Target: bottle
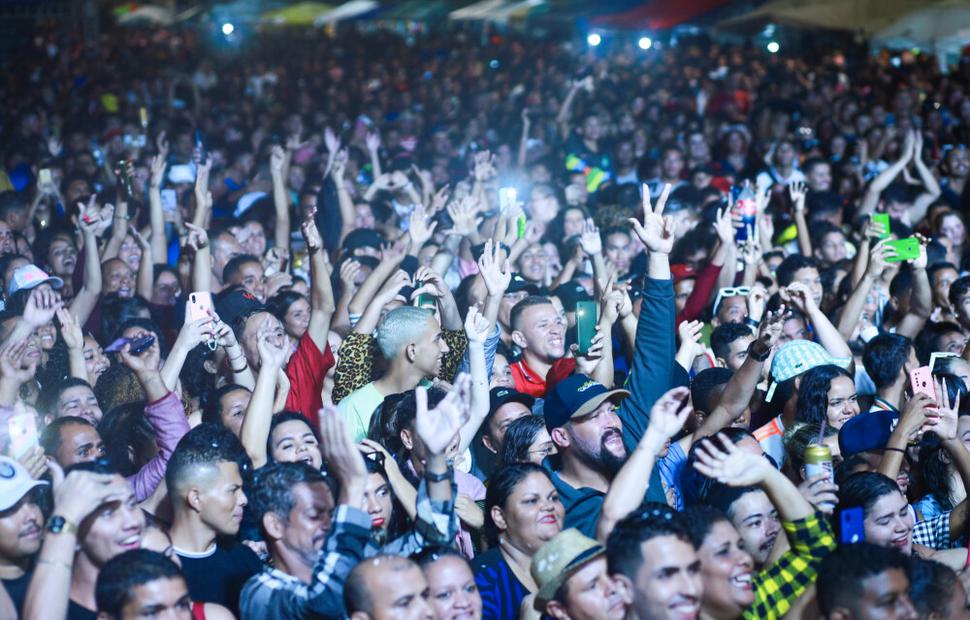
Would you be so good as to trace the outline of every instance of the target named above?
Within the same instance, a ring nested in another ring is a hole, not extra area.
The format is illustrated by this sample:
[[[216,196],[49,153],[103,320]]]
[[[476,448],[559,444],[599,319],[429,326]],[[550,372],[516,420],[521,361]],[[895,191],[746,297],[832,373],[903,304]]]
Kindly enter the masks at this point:
[[[750,181],[745,183],[735,202],[735,209],[740,216],[742,225],[736,232],[736,240],[740,242],[749,240],[749,232],[753,232],[756,222],[757,207],[755,194],[751,187]]]

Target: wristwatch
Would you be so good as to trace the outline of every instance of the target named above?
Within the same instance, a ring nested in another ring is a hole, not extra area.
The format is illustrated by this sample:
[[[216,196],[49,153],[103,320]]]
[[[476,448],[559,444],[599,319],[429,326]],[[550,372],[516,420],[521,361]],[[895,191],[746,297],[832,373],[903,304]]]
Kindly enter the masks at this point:
[[[58,534],[63,532],[76,534],[78,530],[78,526],[59,515],[52,515],[48,520],[46,524],[46,530],[52,534]]]
[[[772,351],[772,347],[765,345],[758,340],[754,340],[748,347],[748,355],[758,362],[762,362],[766,361]]]
[[[441,482],[449,480],[453,477],[454,470],[451,464],[449,464],[446,471],[439,474],[435,474],[426,469],[425,468],[424,476],[425,480],[432,483]]]

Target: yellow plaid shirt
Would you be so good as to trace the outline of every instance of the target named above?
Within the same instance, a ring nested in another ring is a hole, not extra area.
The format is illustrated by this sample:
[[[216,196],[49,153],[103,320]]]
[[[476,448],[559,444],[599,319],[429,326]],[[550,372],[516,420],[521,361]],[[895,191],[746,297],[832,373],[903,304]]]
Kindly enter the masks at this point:
[[[792,547],[774,563],[757,574],[753,581],[755,601],[743,614],[744,619],[780,619],[789,611],[792,605],[816,579],[818,565],[837,546],[831,526],[823,514],[817,512],[810,517],[792,522],[782,522]]]

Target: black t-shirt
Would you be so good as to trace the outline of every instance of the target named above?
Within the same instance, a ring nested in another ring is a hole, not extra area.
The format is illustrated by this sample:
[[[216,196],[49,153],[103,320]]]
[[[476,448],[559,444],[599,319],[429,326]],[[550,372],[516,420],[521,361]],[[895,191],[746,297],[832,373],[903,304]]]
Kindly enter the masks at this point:
[[[66,620],[97,620],[97,613],[87,609],[79,605],[72,600],[69,601]]]
[[[19,615],[23,614],[23,607],[32,574],[32,571],[27,571],[20,578],[12,579],[3,579],[2,584],[10,597]]]
[[[200,554],[187,554],[181,550],[176,549],[182,564],[182,572],[188,584],[190,595],[193,600],[219,604],[227,607],[238,617],[238,606],[241,590],[248,579],[262,570],[262,563],[259,558],[251,549],[240,543],[231,541],[227,543],[220,543],[211,551]]]

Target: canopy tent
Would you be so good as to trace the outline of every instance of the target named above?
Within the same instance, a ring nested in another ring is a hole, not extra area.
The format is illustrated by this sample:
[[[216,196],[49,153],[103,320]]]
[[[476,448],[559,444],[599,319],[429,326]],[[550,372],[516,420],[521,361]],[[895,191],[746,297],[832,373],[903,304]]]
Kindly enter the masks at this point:
[[[319,2],[301,2],[263,13],[260,17],[261,22],[277,25],[300,26],[311,25],[319,17],[330,12],[335,8],[331,5]]]
[[[126,25],[146,24],[167,26],[175,23],[175,14],[171,9],[164,7],[152,5],[140,5],[129,3],[116,8],[113,12],[117,20],[117,24]]]
[[[548,9],[546,0],[482,0],[482,1],[454,11],[450,13],[449,18],[453,20],[472,20],[498,22],[506,22],[512,19],[521,20],[534,13],[543,12]]]
[[[316,26],[335,23],[356,18],[372,12],[379,8],[379,3],[375,0],[351,0],[313,19]]]
[[[876,34],[873,40],[873,45],[879,47],[918,47],[930,49],[951,48],[960,48],[970,41],[970,0],[946,0],[907,14]]]
[[[511,3],[507,0],[479,0],[479,1],[469,5],[453,11],[449,15],[449,19],[454,20],[484,20],[490,14]]]
[[[751,12],[721,21],[717,24],[716,29],[744,33],[756,32],[768,23],[810,28],[845,30],[871,35],[881,31],[900,18],[940,0],[774,0]]]
[[[591,23],[598,26],[638,30],[666,30],[728,4],[728,0],[698,0],[675,2],[660,0],[654,0],[635,8],[619,13],[608,15],[601,15],[591,19]]]
[[[446,19],[453,6],[448,0],[407,0],[402,3],[383,10],[377,14],[376,18],[381,20],[396,21],[435,22]]]

